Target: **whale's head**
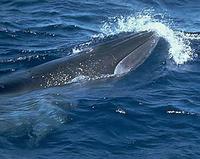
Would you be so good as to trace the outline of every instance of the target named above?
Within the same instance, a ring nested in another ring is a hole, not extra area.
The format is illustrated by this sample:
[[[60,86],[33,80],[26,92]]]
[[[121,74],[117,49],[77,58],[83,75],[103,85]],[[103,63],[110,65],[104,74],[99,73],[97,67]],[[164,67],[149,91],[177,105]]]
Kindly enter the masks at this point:
[[[108,73],[108,70],[112,73],[116,75],[121,75],[126,73],[137,68],[139,66],[147,59],[157,44],[159,38],[155,32],[151,31],[145,31],[137,33],[132,33],[120,36],[103,44],[96,48],[101,52],[101,56],[105,59],[103,59],[104,63],[102,65],[106,67],[105,69]],[[103,52],[103,56],[102,56],[102,52]]]

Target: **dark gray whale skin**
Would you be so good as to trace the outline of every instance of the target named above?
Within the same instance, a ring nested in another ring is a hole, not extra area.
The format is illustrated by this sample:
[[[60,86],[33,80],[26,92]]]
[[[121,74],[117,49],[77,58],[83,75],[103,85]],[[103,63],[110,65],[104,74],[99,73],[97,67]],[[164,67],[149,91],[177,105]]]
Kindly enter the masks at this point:
[[[131,34],[127,36],[123,36],[100,44],[94,47],[91,51],[76,54],[66,57],[54,60],[34,67],[28,70],[16,72],[0,79],[0,94],[7,94],[20,92],[33,90],[43,88],[65,85],[66,84],[76,77],[81,76],[86,76],[90,78],[96,78],[100,77],[104,75],[122,75],[130,71],[135,69],[145,61],[151,53],[160,38],[153,32],[144,31],[136,34]]]

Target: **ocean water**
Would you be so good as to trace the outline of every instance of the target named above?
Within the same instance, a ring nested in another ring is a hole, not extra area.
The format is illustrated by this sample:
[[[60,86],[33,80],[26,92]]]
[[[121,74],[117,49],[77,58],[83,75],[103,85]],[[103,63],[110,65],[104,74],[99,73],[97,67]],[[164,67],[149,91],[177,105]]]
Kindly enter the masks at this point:
[[[145,30],[152,30],[157,32],[160,37],[160,41],[150,57],[137,69],[120,78],[107,78],[99,80],[89,81],[80,78],[73,84],[57,87],[37,90],[14,96],[0,96],[0,159],[39,159],[92,158],[96,159],[109,158],[160,159],[200,159],[200,58],[200,16],[200,1],[196,0],[115,0],[105,1],[89,0],[83,1],[57,0],[0,0],[0,77],[6,76],[14,72],[28,69],[40,64],[76,53],[92,45],[94,41],[102,40],[110,36],[125,32],[137,32]]]

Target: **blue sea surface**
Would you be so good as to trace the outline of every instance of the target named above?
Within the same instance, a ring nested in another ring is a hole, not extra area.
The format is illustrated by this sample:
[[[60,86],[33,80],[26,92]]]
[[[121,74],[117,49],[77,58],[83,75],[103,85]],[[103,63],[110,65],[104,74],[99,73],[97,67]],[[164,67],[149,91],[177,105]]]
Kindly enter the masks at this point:
[[[200,159],[200,43],[200,0],[112,0],[108,1],[86,0],[65,0],[0,0],[0,78],[21,70],[27,70],[35,66],[61,57],[65,57],[78,52],[107,37],[126,32],[137,32],[145,30],[153,30],[160,36],[160,40],[152,54],[140,67],[124,76],[119,78],[112,78],[90,81],[79,80],[75,83],[63,86],[36,90],[12,96],[0,96],[0,159],[64,159],[68,158],[95,159],[109,158],[152,159]]]

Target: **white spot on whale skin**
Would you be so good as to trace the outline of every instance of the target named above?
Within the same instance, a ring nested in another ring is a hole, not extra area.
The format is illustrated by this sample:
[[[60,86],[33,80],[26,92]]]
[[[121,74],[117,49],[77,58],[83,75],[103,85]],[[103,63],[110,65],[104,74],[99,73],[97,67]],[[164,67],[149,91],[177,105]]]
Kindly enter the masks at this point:
[[[114,73],[114,75],[122,75],[128,73],[132,68],[134,64],[133,65],[132,58],[132,54],[127,55],[124,59],[123,59],[119,62],[115,68]],[[131,63],[130,61],[131,58]]]
[[[125,68],[120,62],[116,67],[114,71],[114,75],[121,75],[129,72],[130,70],[131,69]]]

